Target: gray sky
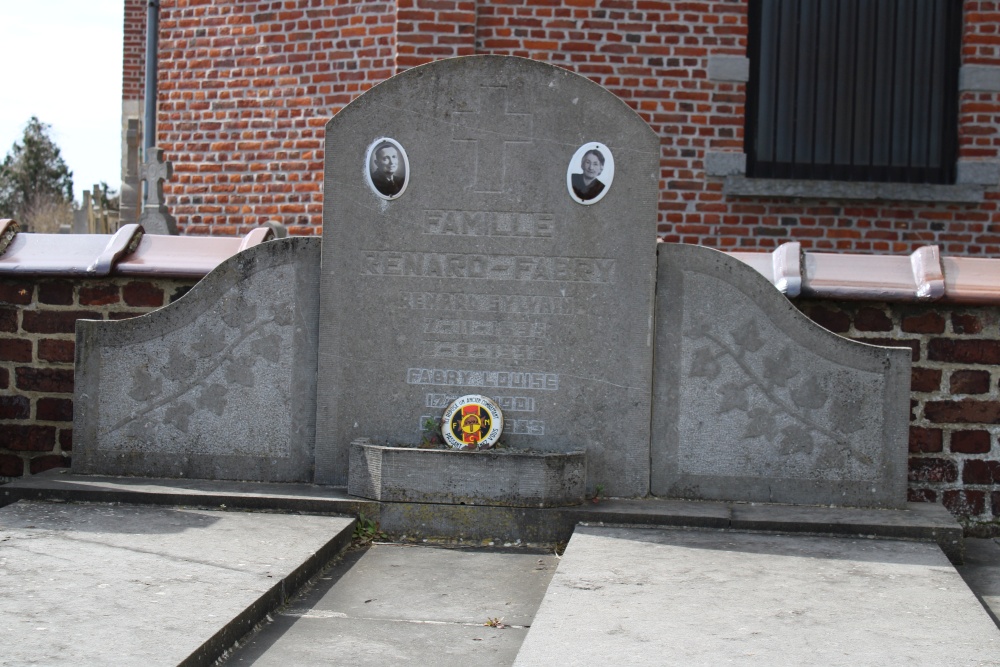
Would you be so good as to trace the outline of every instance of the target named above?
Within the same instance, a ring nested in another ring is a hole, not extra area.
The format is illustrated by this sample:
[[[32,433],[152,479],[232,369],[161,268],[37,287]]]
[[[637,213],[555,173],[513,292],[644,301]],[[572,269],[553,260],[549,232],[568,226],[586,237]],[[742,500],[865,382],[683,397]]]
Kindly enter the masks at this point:
[[[3,47],[0,68],[0,160],[21,137],[25,125],[32,115],[52,126],[50,134],[60,148],[64,159],[73,173],[75,199],[79,201],[83,190],[105,180],[114,190],[120,188],[122,44],[123,40],[123,0],[0,0],[0,43]]]

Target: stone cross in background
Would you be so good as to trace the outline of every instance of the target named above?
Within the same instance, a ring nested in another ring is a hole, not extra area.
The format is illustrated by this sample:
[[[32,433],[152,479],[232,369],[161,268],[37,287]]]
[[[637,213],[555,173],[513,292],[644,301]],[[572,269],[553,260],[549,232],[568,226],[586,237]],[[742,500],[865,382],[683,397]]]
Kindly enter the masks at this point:
[[[146,157],[146,161],[142,166],[142,176],[146,184],[146,197],[145,204],[139,223],[143,225],[146,233],[154,234],[173,235],[177,234],[176,222],[163,202],[163,181],[169,179],[172,175],[172,164],[163,160],[163,150],[154,146]]]
[[[140,141],[139,122],[138,118],[130,118],[128,122],[126,134],[127,151],[120,198],[120,224],[128,224],[138,222],[140,210],[140,198],[141,188],[139,158],[139,145]]]

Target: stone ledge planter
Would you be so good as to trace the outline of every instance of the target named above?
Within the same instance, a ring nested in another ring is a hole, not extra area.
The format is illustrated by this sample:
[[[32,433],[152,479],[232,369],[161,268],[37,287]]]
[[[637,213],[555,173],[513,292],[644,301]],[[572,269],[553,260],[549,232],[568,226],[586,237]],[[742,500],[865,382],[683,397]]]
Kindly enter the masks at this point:
[[[359,439],[350,443],[348,491],[351,495],[382,501],[517,507],[555,507],[581,504],[584,500],[586,473],[586,452],[532,452],[513,450],[488,450],[473,452],[373,445],[368,439]]]

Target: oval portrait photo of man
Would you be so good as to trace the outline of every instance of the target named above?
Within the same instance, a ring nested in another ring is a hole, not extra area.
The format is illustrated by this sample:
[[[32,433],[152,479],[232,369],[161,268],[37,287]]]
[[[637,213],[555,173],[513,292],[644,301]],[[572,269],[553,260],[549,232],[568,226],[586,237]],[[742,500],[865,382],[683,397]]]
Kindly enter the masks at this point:
[[[598,202],[606,195],[612,184],[614,176],[614,158],[606,145],[596,142],[589,142],[579,147],[571,159],[567,171],[567,188],[572,198],[579,203],[586,205],[590,205]]]
[[[408,180],[409,170],[408,158],[405,151],[399,143],[393,139],[382,137],[372,142],[367,151],[366,158],[366,173],[368,182],[374,193],[382,198],[391,200],[399,197],[405,191]]]

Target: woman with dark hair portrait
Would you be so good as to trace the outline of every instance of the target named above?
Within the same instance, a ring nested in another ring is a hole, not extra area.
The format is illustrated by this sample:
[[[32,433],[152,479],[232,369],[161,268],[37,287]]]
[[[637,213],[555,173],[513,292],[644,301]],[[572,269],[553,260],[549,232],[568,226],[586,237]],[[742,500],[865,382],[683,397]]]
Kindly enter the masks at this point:
[[[605,157],[600,151],[595,148],[585,152],[581,160],[581,167],[582,173],[572,174],[571,179],[573,191],[577,197],[583,201],[588,201],[600,195],[606,185],[598,179],[604,169]]]

